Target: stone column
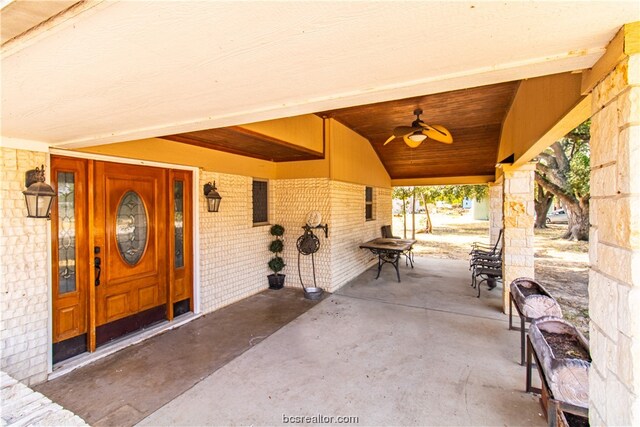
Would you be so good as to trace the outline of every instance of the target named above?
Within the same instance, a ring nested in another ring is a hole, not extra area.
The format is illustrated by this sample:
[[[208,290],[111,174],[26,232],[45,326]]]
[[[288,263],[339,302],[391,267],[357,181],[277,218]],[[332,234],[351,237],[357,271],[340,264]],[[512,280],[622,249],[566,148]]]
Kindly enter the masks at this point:
[[[640,164],[640,52],[624,58],[607,77],[593,89],[591,137],[590,265],[589,286],[590,344],[592,360],[590,375],[590,425],[640,425],[640,172],[638,168]]]
[[[489,217],[490,225],[489,223],[490,241],[492,245],[496,242],[500,231],[503,227],[503,190],[502,179],[499,182],[489,183],[489,208],[490,212]]]
[[[526,164],[519,167],[503,166],[504,177],[503,224],[504,222],[503,259],[503,311],[508,314],[509,300],[509,285],[515,279],[521,277],[534,277],[534,182],[535,164]]]

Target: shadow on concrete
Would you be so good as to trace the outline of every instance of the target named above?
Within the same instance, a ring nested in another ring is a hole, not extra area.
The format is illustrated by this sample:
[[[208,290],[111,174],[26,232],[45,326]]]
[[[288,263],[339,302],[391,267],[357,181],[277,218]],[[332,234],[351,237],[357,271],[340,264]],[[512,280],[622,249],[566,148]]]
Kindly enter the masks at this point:
[[[479,300],[469,284],[468,265],[463,261],[439,260],[416,258],[416,268],[401,267],[402,283],[397,283],[394,269],[384,270],[380,279],[375,280],[375,269],[371,269],[269,337],[142,421],[139,425],[270,425],[324,423],[336,423],[339,416],[356,417],[358,425],[545,425],[537,398],[524,392],[525,369],[519,365],[519,334],[508,330],[507,318],[501,312],[500,287],[484,294]]]
[[[284,288],[278,291],[268,290],[199,318],[178,328],[166,332],[60,377],[35,387],[35,389],[76,414],[92,425],[128,426],[134,424],[175,398],[224,365],[257,344],[318,303],[304,299],[301,289]]]

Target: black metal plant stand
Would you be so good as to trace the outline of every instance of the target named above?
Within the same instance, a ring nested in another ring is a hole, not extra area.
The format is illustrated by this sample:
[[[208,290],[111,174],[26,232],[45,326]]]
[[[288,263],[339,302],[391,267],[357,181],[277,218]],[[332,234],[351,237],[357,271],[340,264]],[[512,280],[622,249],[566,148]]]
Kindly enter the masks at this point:
[[[315,259],[314,254],[320,249],[320,242],[317,236],[313,233],[312,229],[323,229],[328,238],[328,225],[325,224],[324,226],[320,225],[315,227],[311,227],[307,225],[303,226],[304,232],[297,240],[296,245],[298,252],[298,270],[300,282],[304,291],[305,298],[310,299],[320,299],[323,293],[323,290],[317,286],[316,278]],[[306,287],[303,281],[301,271],[301,255],[311,255],[311,259],[313,276],[313,287]]]

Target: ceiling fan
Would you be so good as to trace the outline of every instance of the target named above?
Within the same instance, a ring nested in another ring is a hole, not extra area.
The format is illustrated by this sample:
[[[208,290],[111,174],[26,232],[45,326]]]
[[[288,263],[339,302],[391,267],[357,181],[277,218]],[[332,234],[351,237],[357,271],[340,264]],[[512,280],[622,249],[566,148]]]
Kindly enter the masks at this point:
[[[451,144],[453,141],[451,134],[446,128],[440,125],[429,125],[425,123],[420,119],[420,115],[424,112],[419,108],[412,113],[417,116],[410,126],[399,126],[394,128],[392,136],[388,138],[383,145],[387,144],[396,138],[403,138],[404,142],[411,148],[417,148],[422,142],[428,138],[447,144]]]

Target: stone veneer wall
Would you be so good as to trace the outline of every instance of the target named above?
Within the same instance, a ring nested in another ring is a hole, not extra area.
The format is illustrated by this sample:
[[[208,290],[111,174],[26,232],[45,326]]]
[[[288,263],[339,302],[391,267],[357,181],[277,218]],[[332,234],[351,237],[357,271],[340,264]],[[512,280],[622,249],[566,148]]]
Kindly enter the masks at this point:
[[[517,168],[504,166],[504,178],[503,221],[504,225],[503,276],[503,312],[508,312],[509,302],[509,285],[515,279],[521,277],[534,277],[534,181],[535,165],[529,164]]]
[[[63,426],[67,427],[78,426],[88,426],[88,424],[78,416],[58,405],[45,396],[30,389],[5,373],[0,370],[0,393],[2,397],[2,409],[0,415],[2,426]]]
[[[490,219],[489,217],[490,225],[490,243],[494,245],[497,240],[500,231],[503,227],[503,187],[502,183],[494,183],[489,185],[489,199]]]
[[[0,220],[0,369],[28,385],[36,384],[46,379],[48,363],[49,309],[50,304],[48,279],[49,275],[47,260],[48,248],[47,229],[49,225],[45,219],[26,218],[26,208],[23,195],[25,172],[46,163],[46,153],[0,148]]]
[[[590,341],[592,360],[590,375],[590,425],[640,425],[640,173],[637,168],[640,163],[640,55],[633,55],[622,61],[593,91],[591,137],[590,262],[589,287]]]

